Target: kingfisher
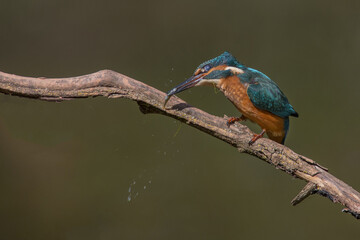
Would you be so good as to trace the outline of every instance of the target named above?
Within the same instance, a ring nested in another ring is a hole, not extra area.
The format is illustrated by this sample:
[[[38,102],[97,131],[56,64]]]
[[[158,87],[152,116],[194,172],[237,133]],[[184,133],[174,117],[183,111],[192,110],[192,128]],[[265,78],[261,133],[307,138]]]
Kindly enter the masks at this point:
[[[240,122],[248,119],[260,126],[262,130],[260,134],[254,134],[253,138],[249,141],[249,146],[257,140],[267,134],[270,139],[283,145],[289,129],[289,116],[299,117],[299,116],[277,84],[262,72],[246,66],[238,61],[228,51],[199,65],[191,77],[168,92],[165,100],[164,107],[172,95],[179,93],[195,86],[205,86],[212,85],[219,89],[226,97],[241,113],[241,117],[230,117],[227,121],[228,128],[232,124],[238,121]]]

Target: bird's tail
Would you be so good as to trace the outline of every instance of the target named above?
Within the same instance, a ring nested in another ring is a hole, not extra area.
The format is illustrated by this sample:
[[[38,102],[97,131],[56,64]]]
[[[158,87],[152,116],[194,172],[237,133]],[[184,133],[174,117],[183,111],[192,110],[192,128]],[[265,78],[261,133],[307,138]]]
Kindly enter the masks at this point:
[[[284,119],[284,128],[285,134],[281,142],[281,144],[285,145],[284,144],[289,128],[289,117],[288,117]]]
[[[280,135],[279,132],[275,132],[267,131],[267,134],[271,140],[272,140],[279,143],[284,144],[288,131],[289,127],[289,117],[286,117],[284,120],[284,130]]]

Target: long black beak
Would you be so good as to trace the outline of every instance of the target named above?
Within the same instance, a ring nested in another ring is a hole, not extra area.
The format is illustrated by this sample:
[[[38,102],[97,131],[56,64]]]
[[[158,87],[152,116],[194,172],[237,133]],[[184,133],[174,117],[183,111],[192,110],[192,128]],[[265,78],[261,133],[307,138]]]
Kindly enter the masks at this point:
[[[166,98],[165,97],[164,108],[165,108],[167,102],[168,102],[172,95],[178,93],[195,86],[197,83],[201,81],[205,74],[199,74],[191,77],[168,92]]]

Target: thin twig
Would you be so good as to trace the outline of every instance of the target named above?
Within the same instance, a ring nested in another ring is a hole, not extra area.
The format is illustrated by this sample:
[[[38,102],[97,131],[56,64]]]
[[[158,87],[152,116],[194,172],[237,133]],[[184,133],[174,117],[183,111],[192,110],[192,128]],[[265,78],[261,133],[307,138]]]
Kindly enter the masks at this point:
[[[308,182],[305,186],[297,195],[291,202],[293,206],[294,206],[298,204],[304,200],[309,196],[315,193],[316,193],[316,184],[312,183],[313,182]]]

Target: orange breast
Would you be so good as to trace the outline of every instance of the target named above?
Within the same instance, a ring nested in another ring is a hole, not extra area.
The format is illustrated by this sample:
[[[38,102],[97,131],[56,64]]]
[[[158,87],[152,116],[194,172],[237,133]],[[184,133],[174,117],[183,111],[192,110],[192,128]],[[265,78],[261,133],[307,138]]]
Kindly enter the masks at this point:
[[[263,129],[265,129],[269,138],[277,142],[281,142],[285,136],[284,123],[284,119],[271,113],[267,111],[262,110],[255,107],[247,94],[247,86],[241,83],[236,76],[232,76],[221,80],[218,86],[224,94],[235,106],[245,117],[256,123]]]

